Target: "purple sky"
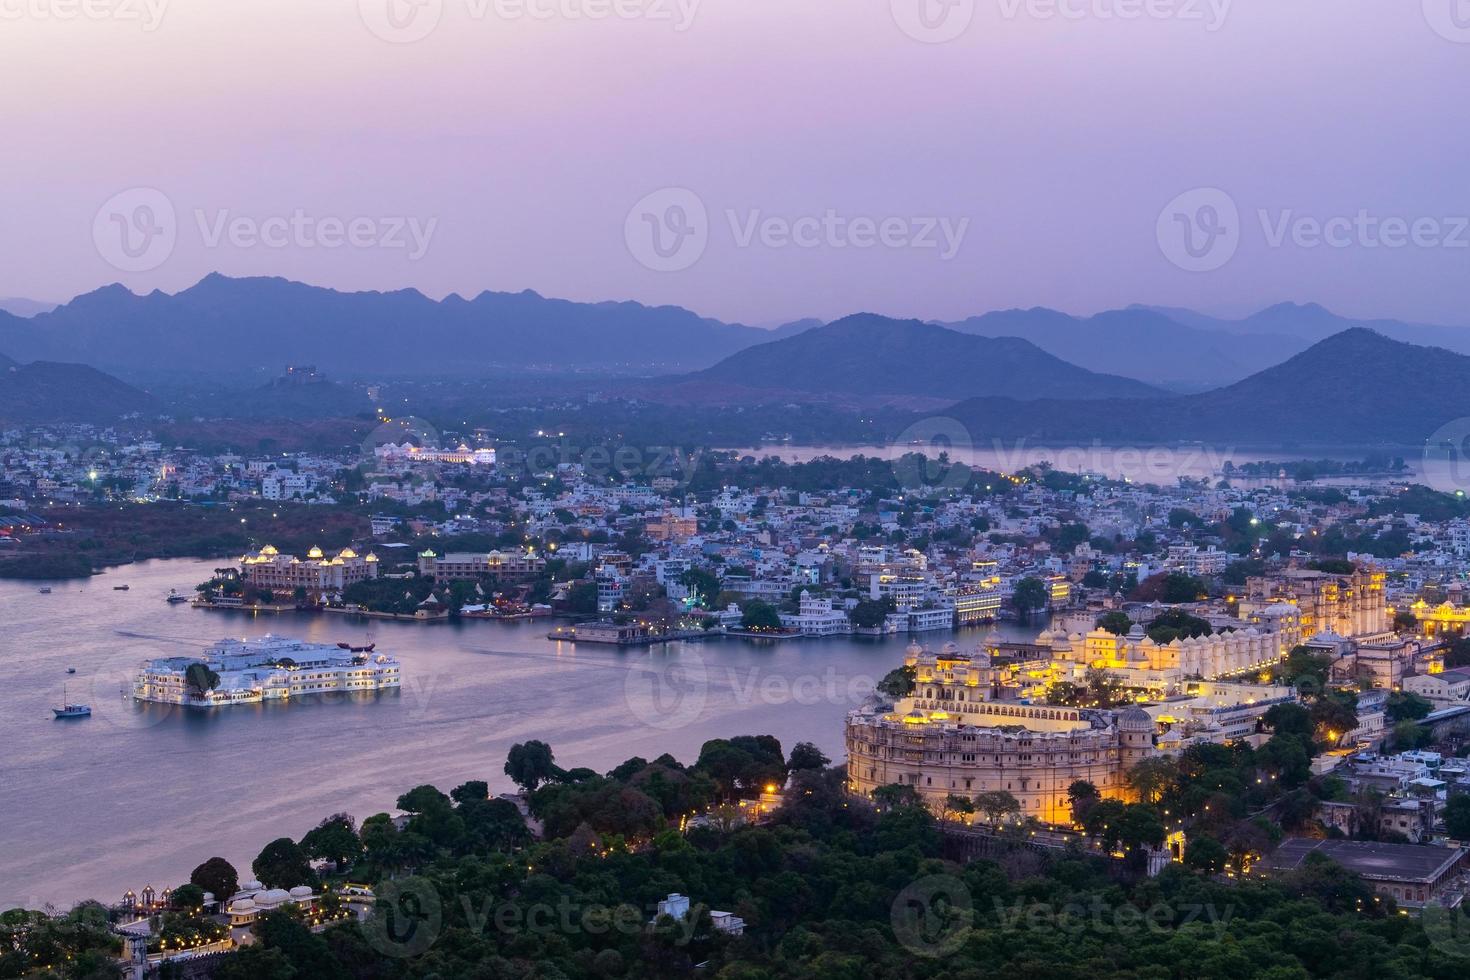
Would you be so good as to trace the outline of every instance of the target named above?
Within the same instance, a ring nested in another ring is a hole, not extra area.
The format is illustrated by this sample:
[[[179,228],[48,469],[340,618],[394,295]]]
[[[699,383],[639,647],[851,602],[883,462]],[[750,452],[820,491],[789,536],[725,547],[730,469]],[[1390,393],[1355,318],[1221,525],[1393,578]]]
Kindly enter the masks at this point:
[[[926,0],[430,0],[391,23],[386,0],[90,0],[101,18],[80,11],[81,0],[0,0],[0,294],[59,299],[117,280],[137,291],[184,288],[208,272],[280,275],[344,289],[416,287],[431,295],[528,288],[574,299],[630,298],[753,323],[870,310],[944,320],[1007,306],[1044,305],[1082,313],[1139,301],[1238,312],[1284,300],[1319,301],[1343,314],[1470,324],[1470,108],[1470,1],[1458,0],[1036,0]],[[1197,194],[1160,219],[1171,199],[1197,188],[1220,188],[1239,212],[1233,252],[1206,255],[1211,271],[1185,271],[1171,230],[1204,219]],[[691,190],[707,216],[672,271],[652,270],[645,218],[676,223],[665,187]],[[156,189],[174,212],[170,244],[119,263],[114,217],[135,217],[139,187]],[[959,34],[943,44],[918,41],[917,4],[928,3],[934,31]],[[1389,248],[1378,222],[1403,218],[1415,238]],[[1335,219],[1337,245],[1316,242],[1310,220]],[[359,243],[334,246],[333,222],[354,222]],[[838,230],[800,221],[832,213]],[[300,212],[296,230],[270,222]],[[599,6],[631,16],[590,17]]]

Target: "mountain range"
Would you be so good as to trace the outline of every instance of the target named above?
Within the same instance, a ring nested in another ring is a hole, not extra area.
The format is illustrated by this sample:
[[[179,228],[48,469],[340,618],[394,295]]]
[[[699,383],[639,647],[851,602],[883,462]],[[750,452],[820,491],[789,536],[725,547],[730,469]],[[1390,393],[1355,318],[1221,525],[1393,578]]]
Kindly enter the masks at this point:
[[[607,374],[703,368],[736,351],[772,337],[769,331],[705,318],[675,306],[652,307],[630,302],[582,303],[546,298],[531,291],[507,293],[484,292],[469,300],[454,294],[438,302],[415,290],[346,293],[277,278],[231,278],[213,273],[180,293],[135,295],[117,283],[80,296],[54,310],[26,318],[0,312],[0,348],[19,358],[80,361],[129,377],[152,377],[169,372],[209,375],[276,374],[284,364],[316,364],[339,375],[408,376],[481,375],[501,369],[594,369]]]
[[[586,374],[651,376],[700,371],[741,350],[821,329],[821,320],[805,319],[766,329],[712,319],[675,306],[652,307],[632,302],[582,303],[544,297],[534,292],[483,292],[469,300],[454,294],[436,301],[413,289],[384,292],[343,292],[278,278],[232,278],[213,273],[181,292],[138,295],[115,283],[56,306],[16,300],[19,316],[0,305],[0,349],[19,359],[88,363],[132,381],[152,381],[171,376],[246,379],[257,386],[289,364],[314,364],[336,377],[480,377],[540,370]],[[1470,329],[1384,320],[1362,321],[1341,317],[1317,305],[1287,303],[1233,321],[1184,309],[1136,305],[1083,318],[1044,308],[1003,310],[937,325],[983,338],[1018,337],[1073,365],[1178,391],[1198,391],[1228,385],[1305,350],[1309,345],[1344,330],[1365,326],[1390,338],[1470,353]]]
[[[970,335],[915,320],[902,321],[871,314],[858,314],[741,351],[706,369],[684,378],[662,379],[657,386],[676,392],[687,391],[703,395],[702,401],[717,400],[736,403],[774,399],[807,400],[814,396],[858,405],[940,403],[981,393],[1018,399],[1095,397],[1148,398],[1164,396],[1164,392],[1135,380],[1093,372],[1049,354],[1028,340],[1012,337],[989,338]]]
[[[1221,389],[1160,399],[1031,400],[979,396],[954,405],[945,413],[965,424],[976,441],[1023,439],[1051,444],[1099,441],[1108,445],[1208,441],[1218,445],[1393,446],[1421,445],[1444,424],[1470,416],[1470,357],[1441,348],[1412,345],[1359,326],[1334,334],[1275,366]]]
[[[106,423],[133,412],[146,412],[157,407],[153,396],[87,365],[41,361],[24,364],[0,354],[0,420],[13,423],[37,423],[71,421]]]

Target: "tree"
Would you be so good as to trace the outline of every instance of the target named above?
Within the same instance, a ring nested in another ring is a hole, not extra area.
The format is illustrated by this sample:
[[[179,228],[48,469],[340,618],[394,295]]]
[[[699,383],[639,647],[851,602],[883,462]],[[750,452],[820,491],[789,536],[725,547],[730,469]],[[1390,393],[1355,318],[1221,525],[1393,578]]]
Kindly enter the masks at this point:
[[[911,665],[904,665],[889,672],[876,686],[877,691],[890,697],[896,699],[908,696],[912,693],[915,687],[916,668]]]
[[[1294,735],[1305,739],[1311,737],[1313,730],[1312,714],[1307,708],[1299,704],[1287,702],[1272,706],[1263,716],[1264,723],[1275,733]]]
[[[1420,721],[1429,714],[1433,707],[1430,701],[1411,692],[1401,690],[1392,692],[1388,695],[1386,710],[1387,718],[1394,722],[1405,720]]]
[[[1119,636],[1126,636],[1132,627],[1132,621],[1126,613],[1116,610],[1104,614],[1097,619],[1095,627]]]
[[[220,676],[203,662],[193,662],[188,665],[185,672],[185,684],[195,698],[202,698],[210,691],[217,687],[220,682]]]
[[[948,794],[941,807],[939,818],[942,823],[947,823],[953,816],[966,816],[974,814],[977,808],[975,801],[967,797],[955,794]]]
[[[302,838],[301,847],[313,858],[330,861],[339,868],[362,854],[362,843],[358,835],[353,818],[345,813],[339,813],[326,818]]]
[[[908,806],[917,806],[921,802],[919,794],[913,786],[906,784],[888,784],[875,788],[872,792],[872,798],[875,804],[884,809],[890,809]]]
[[[1011,598],[1012,606],[1023,621],[1029,620],[1031,614],[1045,607],[1049,600],[1049,593],[1044,583],[1035,577],[1028,576],[1018,581]]]
[[[238,891],[238,872],[225,858],[215,856],[210,858],[196,867],[191,873],[188,881],[197,885],[204,891],[212,894],[216,900],[224,902]]]
[[[1177,638],[1180,639],[1210,635],[1214,631],[1207,620],[1190,615],[1179,608],[1166,611],[1151,621],[1145,633],[1158,644],[1166,644]]]
[[[1178,766],[1172,759],[1165,757],[1154,757],[1141,760],[1125,774],[1129,784],[1138,794],[1141,801],[1150,804],[1158,801],[1166,789],[1172,785],[1179,775]]]
[[[251,865],[256,878],[266,887],[287,889],[300,885],[315,885],[316,877],[310,866],[308,855],[295,841],[288,837],[281,837],[266,845]]]
[[[1004,790],[978,792],[974,799],[977,810],[984,815],[988,826],[992,829],[998,829],[1002,823],[1012,821],[1021,814],[1020,802],[1009,792]]]
[[[201,909],[204,903],[205,889],[191,882],[179,886],[171,892],[170,901],[174,908],[187,911],[192,913]],[[221,897],[219,901],[225,901]]]
[[[1068,788],[1068,797],[1073,821],[1080,824],[1084,822],[1089,811],[1094,806],[1101,800],[1101,794],[1095,785],[1089,781],[1083,780],[1075,780]]]
[[[1445,807],[1443,817],[1446,830],[1449,836],[1459,841],[1465,841],[1470,840],[1470,794],[1458,793],[1450,798]]]
[[[782,626],[779,613],[775,607],[761,600],[751,600],[742,607],[742,615],[741,624],[743,629],[757,631],[770,631],[779,630]]]
[[[855,627],[867,629],[874,629],[882,627],[888,615],[895,611],[897,605],[890,595],[879,600],[867,599],[859,601],[849,614],[850,620]]]
[[[829,765],[831,760],[822,753],[812,742],[799,742],[793,748],[790,753],[787,764],[788,772],[810,769],[820,770]]]
[[[524,743],[517,743],[509,750],[503,771],[525,792],[533,792],[543,783],[553,779],[558,772],[551,747],[540,740],[531,740]]]
[[[454,802],[461,805],[472,800],[489,800],[489,787],[485,781],[477,780],[470,780],[451,790],[450,797]]]
[[[1203,835],[1189,839],[1183,860],[1187,866],[1207,874],[1219,874],[1223,871],[1229,859],[1229,854],[1224,846],[1212,837]]]

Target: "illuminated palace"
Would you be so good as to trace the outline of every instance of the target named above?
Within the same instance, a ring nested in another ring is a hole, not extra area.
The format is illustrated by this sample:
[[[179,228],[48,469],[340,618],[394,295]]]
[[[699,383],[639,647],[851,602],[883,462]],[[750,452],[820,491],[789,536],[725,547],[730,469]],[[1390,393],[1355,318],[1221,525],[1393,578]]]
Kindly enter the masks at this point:
[[[1047,662],[1037,680],[1046,683],[1061,681],[1082,684],[1089,668],[1101,668],[1116,676],[1123,687],[1148,692],[1158,699],[1184,692],[1189,681],[1218,679],[1256,673],[1277,663],[1297,641],[1296,635],[1256,626],[1158,643],[1146,635],[1141,624],[1135,624],[1127,635],[1120,636],[1099,628],[1084,634],[1042,633],[1035,643],[1050,652]]]
[[[362,557],[349,548],[345,548],[332,558],[327,558],[320,548],[313,547],[304,559],[280,554],[273,546],[267,545],[256,554],[241,558],[241,577],[247,583],[258,588],[292,591],[300,587],[313,594],[339,592],[348,586],[365,580],[378,578],[378,559],[372,552]]]
[[[1299,625],[1303,637],[1308,638],[1320,633],[1334,633],[1341,637],[1364,638],[1384,634],[1392,628],[1385,598],[1385,573],[1379,568],[1367,566],[1345,575],[1306,569],[1292,569],[1277,575],[1247,578],[1246,593],[1240,603],[1240,616],[1249,617],[1276,603],[1292,603],[1299,609]]]
[[[889,783],[910,786],[937,809],[949,794],[972,798],[980,792],[1005,790],[1021,804],[1021,815],[1052,823],[1064,823],[1071,817],[1067,789],[1076,779],[1091,782],[1105,797],[1128,798],[1124,773],[1138,762],[1156,754],[1154,719],[1140,707],[1109,711],[1031,704],[1019,700],[1020,690],[1011,671],[977,663],[950,642],[938,655],[911,644],[905,662],[916,669],[913,694],[890,703],[872,702],[849,713],[846,725],[849,789],[864,796]]]

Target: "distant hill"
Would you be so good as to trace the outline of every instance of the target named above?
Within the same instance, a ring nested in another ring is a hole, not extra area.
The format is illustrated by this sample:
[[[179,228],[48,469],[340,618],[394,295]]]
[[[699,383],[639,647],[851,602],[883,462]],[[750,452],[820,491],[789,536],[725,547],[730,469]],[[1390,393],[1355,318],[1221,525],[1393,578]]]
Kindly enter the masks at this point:
[[[1021,339],[976,337],[915,320],[901,321],[871,314],[860,314],[744,350],[682,381],[699,386],[723,386],[735,392],[745,389],[766,390],[803,395],[828,395],[868,401],[901,398],[961,398],[983,393],[1019,399],[1090,397],[1149,398],[1162,396],[1159,390],[1131,379],[1096,373],[1062,360]]]
[[[116,283],[78,297],[55,310],[26,319],[0,313],[0,347],[23,359],[75,360],[133,376],[164,371],[231,374],[276,370],[281,362],[314,363],[335,374],[412,375],[481,374],[496,368],[550,367],[595,369],[602,373],[661,372],[702,368],[742,348],[770,339],[769,331],[705,318],[677,306],[650,307],[630,302],[579,303],[543,297],[533,292],[505,293],[484,292],[470,300],[454,295],[437,302],[414,290],[345,293],[278,278],[231,278],[216,273],[173,295],[157,291],[139,297]]]
[[[1202,389],[1234,382],[1305,349],[1310,341],[1294,336],[1263,333],[1248,337],[1223,329],[1184,323],[1188,311],[1156,310],[1137,306],[1084,318],[1041,307],[998,311],[944,325],[952,329],[985,337],[1022,337],[1056,356],[1093,369],[1181,389]]]
[[[152,396],[109,375],[84,365],[41,361],[22,365],[8,357],[0,356],[0,420],[15,423],[53,422],[111,422],[129,413],[150,411],[158,406]]]
[[[1204,441],[1219,445],[1419,446],[1444,423],[1470,415],[1470,357],[1442,349],[1403,343],[1364,328],[1352,328],[1321,341],[1283,363],[1226,387],[1205,393],[1152,400],[1020,401],[1002,398],[971,398],[952,407],[948,412],[971,428],[973,438],[1027,439],[1052,443],[1100,440],[1114,444]]]
[[[1287,340],[1304,344],[1310,344],[1350,329],[1367,328],[1391,339],[1424,346],[1438,346],[1464,354],[1470,354],[1470,327],[1426,324],[1387,319],[1358,319],[1337,315],[1319,304],[1285,302],[1240,319],[1217,318],[1183,308],[1132,306],[1127,310],[1154,312],[1194,329],[1222,332],[1248,338],[1267,337],[1276,342]]]
[[[0,298],[0,310],[18,317],[26,318],[55,309],[58,304],[54,303],[17,297]]]

